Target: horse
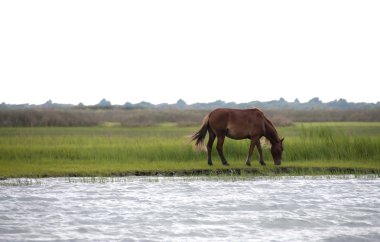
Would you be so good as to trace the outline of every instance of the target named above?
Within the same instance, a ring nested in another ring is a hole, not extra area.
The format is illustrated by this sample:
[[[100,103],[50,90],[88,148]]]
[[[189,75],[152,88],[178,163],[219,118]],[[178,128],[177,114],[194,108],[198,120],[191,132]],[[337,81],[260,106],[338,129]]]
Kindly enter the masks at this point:
[[[262,150],[260,142],[260,138],[264,136],[271,144],[271,152],[275,165],[280,165],[282,160],[283,144],[284,138],[280,139],[278,134],[272,122],[266,117],[262,111],[256,108],[250,109],[236,109],[220,108],[212,111],[204,117],[200,130],[191,136],[191,140],[195,142],[196,146],[199,148],[204,146],[205,137],[208,131],[209,137],[207,145],[208,164],[211,166],[213,163],[211,157],[212,148],[215,138],[217,138],[217,144],[216,148],[223,165],[227,166],[229,165],[223,153],[223,146],[226,135],[229,138],[237,140],[248,139],[251,141],[246,160],[246,165],[251,167],[251,158],[255,145],[258,151],[260,164],[264,166],[266,165],[262,155]]]

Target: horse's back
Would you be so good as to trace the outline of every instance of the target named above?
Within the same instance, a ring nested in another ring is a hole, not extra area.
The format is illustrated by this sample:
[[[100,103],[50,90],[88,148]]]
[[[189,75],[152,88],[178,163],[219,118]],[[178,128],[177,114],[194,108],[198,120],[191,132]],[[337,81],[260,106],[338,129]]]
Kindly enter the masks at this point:
[[[216,133],[221,133],[225,132],[228,137],[238,139],[247,138],[251,136],[256,132],[260,132],[261,122],[263,115],[262,111],[256,108],[252,109],[233,109],[222,108],[214,110],[210,113],[209,118],[209,124],[211,129]]]

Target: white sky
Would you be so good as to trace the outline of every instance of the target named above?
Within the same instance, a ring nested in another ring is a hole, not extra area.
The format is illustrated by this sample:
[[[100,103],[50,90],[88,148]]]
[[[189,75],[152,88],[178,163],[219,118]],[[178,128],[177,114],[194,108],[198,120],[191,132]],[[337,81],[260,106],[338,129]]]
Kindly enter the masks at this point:
[[[148,1],[144,0],[100,1],[60,0],[32,1],[0,0],[0,103],[43,103],[50,99],[54,102],[94,104],[105,98],[115,104],[123,104],[128,101],[134,103],[146,100],[155,104],[164,102],[173,103],[182,98],[188,103],[214,101],[220,99],[225,101],[248,102],[254,100],[267,101],[283,97],[290,102],[297,98],[303,102],[317,96],[325,102],[340,98],[356,102],[380,102],[379,88],[380,80],[380,1],[320,0],[279,1],[199,0]]]

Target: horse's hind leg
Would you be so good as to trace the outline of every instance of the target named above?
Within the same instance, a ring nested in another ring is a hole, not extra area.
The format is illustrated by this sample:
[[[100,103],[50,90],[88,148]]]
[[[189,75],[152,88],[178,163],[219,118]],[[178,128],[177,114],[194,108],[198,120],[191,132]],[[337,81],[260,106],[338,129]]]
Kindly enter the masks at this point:
[[[216,136],[210,129],[209,131],[209,139],[207,145],[208,162],[208,165],[212,166],[212,156],[211,158],[212,153],[212,149],[213,143],[216,137]]]
[[[228,166],[229,164],[226,159],[223,153],[223,147],[225,136],[223,135],[221,135],[217,137],[217,150],[220,157],[223,165]]]

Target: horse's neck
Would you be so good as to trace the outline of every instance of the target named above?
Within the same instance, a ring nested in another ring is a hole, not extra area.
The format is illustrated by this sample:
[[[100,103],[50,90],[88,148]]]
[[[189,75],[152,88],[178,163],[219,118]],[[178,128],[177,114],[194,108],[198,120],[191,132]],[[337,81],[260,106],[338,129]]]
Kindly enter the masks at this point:
[[[269,140],[272,145],[279,142],[279,137],[277,132],[273,125],[269,120],[265,118],[265,132],[264,136]]]

